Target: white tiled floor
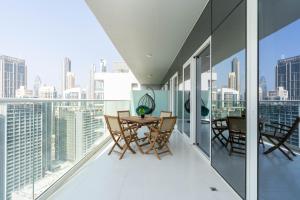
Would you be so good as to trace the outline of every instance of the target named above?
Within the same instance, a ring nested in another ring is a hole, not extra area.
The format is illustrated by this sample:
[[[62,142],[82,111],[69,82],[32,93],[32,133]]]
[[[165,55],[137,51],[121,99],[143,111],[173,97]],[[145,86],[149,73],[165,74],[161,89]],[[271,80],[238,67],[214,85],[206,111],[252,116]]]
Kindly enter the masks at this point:
[[[174,156],[168,155],[162,156],[162,160],[158,160],[154,155],[133,154],[129,152],[124,156],[123,160],[118,159],[119,154],[113,153],[109,157],[106,152],[90,162],[75,176],[50,198],[57,200],[81,200],[85,199],[92,200],[183,200],[231,200],[240,199],[224,182],[201,157],[192,146],[185,143],[179,133],[174,133],[170,145]],[[214,192],[210,190],[210,187],[216,187],[218,191]]]

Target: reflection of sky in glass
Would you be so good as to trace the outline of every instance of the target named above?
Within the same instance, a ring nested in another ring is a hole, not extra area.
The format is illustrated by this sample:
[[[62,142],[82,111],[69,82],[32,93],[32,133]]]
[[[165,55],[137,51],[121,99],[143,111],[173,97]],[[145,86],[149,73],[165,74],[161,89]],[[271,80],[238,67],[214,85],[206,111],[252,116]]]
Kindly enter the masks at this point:
[[[300,55],[300,19],[294,22],[276,32],[261,40],[259,44],[259,70],[260,76],[265,76],[268,90],[273,90],[275,86],[275,67],[278,60],[282,58],[286,58],[295,56]]]
[[[245,72],[245,50],[243,50],[239,52],[224,60],[218,64],[214,66],[214,72],[218,73],[217,74],[217,78],[216,85],[217,83],[217,88],[228,87],[228,75],[231,71],[232,61],[235,57],[236,58],[240,61],[240,94],[243,95],[244,95],[245,91],[245,79],[246,81]]]

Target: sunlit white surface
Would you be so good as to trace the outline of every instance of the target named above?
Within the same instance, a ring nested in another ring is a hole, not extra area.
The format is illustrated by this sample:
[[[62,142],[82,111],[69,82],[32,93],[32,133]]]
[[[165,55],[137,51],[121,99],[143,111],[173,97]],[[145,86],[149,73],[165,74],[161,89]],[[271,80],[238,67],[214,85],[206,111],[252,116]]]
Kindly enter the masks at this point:
[[[52,200],[67,199],[74,200],[87,199],[92,200],[96,199],[111,200],[172,200],[231,200],[240,199],[213,170],[209,165],[199,154],[194,147],[184,142],[180,133],[174,133],[171,139],[170,145],[173,155],[161,155],[162,160],[158,160],[153,154],[148,155],[127,153],[122,160],[118,160],[119,156],[117,153],[113,153],[109,156],[105,153],[101,154],[87,164],[66,184],[50,198]],[[214,192],[210,190],[210,187],[216,187],[218,191]]]

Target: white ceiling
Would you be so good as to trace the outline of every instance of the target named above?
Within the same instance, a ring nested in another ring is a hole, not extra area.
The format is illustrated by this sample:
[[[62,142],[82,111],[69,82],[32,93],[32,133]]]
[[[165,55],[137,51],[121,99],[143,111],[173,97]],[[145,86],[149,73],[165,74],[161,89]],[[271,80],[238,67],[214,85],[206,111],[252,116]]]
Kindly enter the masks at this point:
[[[201,14],[208,0],[86,0],[88,5],[106,32],[121,55],[127,63],[141,84],[160,84],[179,51]],[[149,54],[152,55],[149,59]]]

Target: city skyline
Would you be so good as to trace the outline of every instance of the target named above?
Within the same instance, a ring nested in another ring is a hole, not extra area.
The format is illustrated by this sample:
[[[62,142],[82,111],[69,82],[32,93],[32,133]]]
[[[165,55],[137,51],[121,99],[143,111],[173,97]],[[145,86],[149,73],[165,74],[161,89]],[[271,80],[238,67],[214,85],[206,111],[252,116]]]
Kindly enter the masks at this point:
[[[72,70],[77,76],[78,84],[85,88],[88,87],[89,70],[94,63],[98,65],[101,58],[105,58],[109,67],[113,61],[124,61],[108,37],[91,12],[84,1],[76,0],[70,0],[62,1],[56,0],[49,2],[42,2],[30,0],[25,2],[13,0],[0,3],[3,11],[0,14],[0,21],[4,31],[0,40],[1,45],[0,54],[23,59],[25,60],[28,68],[28,88],[33,88],[35,76],[40,76],[41,80],[46,84],[56,85],[57,91],[61,91],[61,68],[64,57],[69,57],[72,61]],[[11,8],[14,8],[14,12],[11,12]],[[82,37],[87,34],[90,37]]]

